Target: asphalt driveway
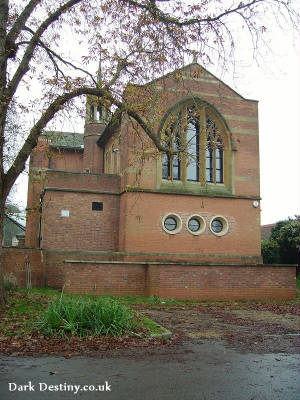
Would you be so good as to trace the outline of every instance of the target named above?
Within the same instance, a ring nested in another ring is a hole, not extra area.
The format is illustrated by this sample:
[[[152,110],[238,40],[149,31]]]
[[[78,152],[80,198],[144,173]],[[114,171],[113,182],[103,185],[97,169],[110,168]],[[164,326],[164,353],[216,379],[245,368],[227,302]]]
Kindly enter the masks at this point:
[[[162,399],[183,400],[298,400],[300,392],[299,370],[300,365],[299,346],[299,315],[286,313],[281,310],[274,312],[266,310],[238,310],[222,308],[182,307],[166,308],[162,306],[155,308],[141,307],[142,311],[174,332],[172,340],[141,347],[137,346],[107,350],[85,356],[83,348],[81,355],[69,354],[62,356],[28,356],[4,355],[0,356],[0,399],[71,399],[79,397],[83,399],[146,400]]]
[[[0,357],[0,399],[72,399],[78,397],[83,399],[144,400],[166,399],[179,400],[185,399],[194,400],[265,400],[298,400],[300,391],[299,378],[299,354],[242,354],[232,349],[228,349],[222,342],[207,340],[203,341],[192,340],[173,348],[171,355],[169,350],[157,348],[150,351],[134,349],[135,355],[129,350],[107,357],[73,357],[69,359],[62,357],[24,357],[4,356]]]

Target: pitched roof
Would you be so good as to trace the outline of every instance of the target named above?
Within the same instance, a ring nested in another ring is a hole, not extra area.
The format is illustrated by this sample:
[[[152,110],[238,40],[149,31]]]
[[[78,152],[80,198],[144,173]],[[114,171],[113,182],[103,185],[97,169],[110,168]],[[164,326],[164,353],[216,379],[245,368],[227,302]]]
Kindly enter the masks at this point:
[[[275,227],[276,223],[274,223],[272,224],[262,225],[261,228],[261,238],[262,240],[266,240],[270,238],[272,232],[272,228]]]
[[[26,230],[25,226],[21,223],[21,220],[19,221],[16,220],[7,214],[5,212],[5,218],[6,218],[17,226],[24,231]],[[23,219],[22,222],[24,222]]]
[[[144,84],[133,84],[129,83],[128,86],[144,87],[152,84],[161,80],[165,78],[170,77],[177,71],[184,71],[196,66],[202,70],[205,74],[213,78],[219,82],[233,92],[242,99],[246,101],[254,102],[258,102],[257,100],[249,99],[245,98],[234,89],[228,85],[205,68],[200,64],[196,62],[192,62],[192,63],[176,69],[154,79]],[[121,115],[120,113],[116,119],[112,122],[113,118],[109,123],[98,140],[97,143],[100,147],[105,146],[109,138],[114,134],[120,123],[121,119]]]
[[[64,149],[83,150],[84,146],[83,139],[83,134],[81,133],[72,132],[50,131],[44,131],[42,135],[47,137],[52,147],[60,148]]]
[[[156,78],[144,84],[134,86],[146,86],[153,83],[165,78],[168,77],[172,76],[175,72],[179,71],[183,71],[195,66],[201,69],[205,74],[209,75],[218,81],[229,89],[242,99],[246,101],[254,102],[258,102],[258,100],[253,99],[249,99],[244,97],[234,89],[220,79],[212,73],[207,69],[197,62],[192,62],[192,63],[185,65],[182,67],[176,69]]]

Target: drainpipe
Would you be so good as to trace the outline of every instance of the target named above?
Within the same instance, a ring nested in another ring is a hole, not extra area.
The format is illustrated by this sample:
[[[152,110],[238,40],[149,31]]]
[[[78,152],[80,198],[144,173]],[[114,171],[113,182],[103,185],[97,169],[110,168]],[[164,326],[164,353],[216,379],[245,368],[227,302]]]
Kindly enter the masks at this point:
[[[41,248],[41,243],[42,239],[41,235],[42,229],[42,214],[43,204],[43,200],[45,193],[45,192],[43,189],[41,192],[40,198],[39,215],[40,213],[39,219],[39,223],[38,240],[38,247]]]

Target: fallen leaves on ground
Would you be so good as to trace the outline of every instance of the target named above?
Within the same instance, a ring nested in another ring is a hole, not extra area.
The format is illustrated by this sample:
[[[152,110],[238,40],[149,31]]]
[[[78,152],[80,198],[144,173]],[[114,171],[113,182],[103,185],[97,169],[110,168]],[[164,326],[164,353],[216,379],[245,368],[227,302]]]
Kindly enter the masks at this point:
[[[244,351],[259,352],[297,352],[299,347],[299,338],[293,334],[293,330],[282,325],[283,318],[276,318],[276,315],[281,316],[287,315],[300,316],[299,302],[282,303],[266,302],[211,302],[167,304],[155,304],[147,303],[133,304],[132,308],[141,312],[172,331],[172,339],[165,340],[150,338],[145,335],[128,335],[120,337],[88,337],[84,338],[74,337],[63,338],[45,336],[36,331],[31,331],[27,327],[39,318],[33,302],[37,304],[41,311],[52,299],[48,296],[29,294],[17,293],[10,303],[3,308],[0,314],[0,353],[16,355],[36,355],[40,354],[55,355],[62,355],[69,360],[75,355],[95,355],[99,356],[124,350],[134,354],[140,349],[147,351],[165,348],[168,353],[172,354],[172,347],[179,345],[186,340],[223,340],[229,345]],[[252,320],[241,312],[234,313],[235,310],[267,311],[275,314],[273,322]],[[21,309],[27,301],[31,311],[30,315],[31,321],[26,320]],[[14,312],[10,311],[14,308]]]
[[[162,346],[165,347],[171,346],[178,343],[181,340],[177,334],[171,339],[167,340],[144,338],[142,339],[128,336],[122,337],[89,337],[85,338],[71,337],[69,339],[65,339],[50,337],[37,336],[37,338],[23,339],[16,340],[15,338],[0,336],[0,353],[7,354],[16,355],[16,356],[44,354],[51,355],[62,355],[68,359],[75,355],[92,355],[109,352],[107,351],[129,348],[138,348]]]

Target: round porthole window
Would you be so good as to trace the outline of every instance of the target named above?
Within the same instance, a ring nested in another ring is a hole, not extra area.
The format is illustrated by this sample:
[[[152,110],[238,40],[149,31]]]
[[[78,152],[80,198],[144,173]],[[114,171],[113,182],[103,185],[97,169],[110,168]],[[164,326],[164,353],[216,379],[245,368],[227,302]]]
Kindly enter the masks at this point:
[[[176,219],[172,217],[169,217],[165,219],[164,223],[164,227],[169,231],[174,231],[177,227],[177,223]]]
[[[211,228],[214,233],[220,233],[223,229],[223,225],[222,221],[218,219],[215,219],[212,221]]]
[[[205,220],[199,215],[191,215],[187,220],[187,221],[186,225],[189,232],[194,235],[199,235],[204,232],[206,225]]]
[[[182,222],[180,217],[176,214],[169,214],[165,216],[162,221],[162,226],[165,231],[166,232],[170,234],[175,234],[179,232],[181,230],[182,226]]]
[[[210,229],[213,234],[217,236],[221,236],[225,235],[228,231],[228,222],[225,217],[221,216],[216,216],[211,220],[210,225]]]

